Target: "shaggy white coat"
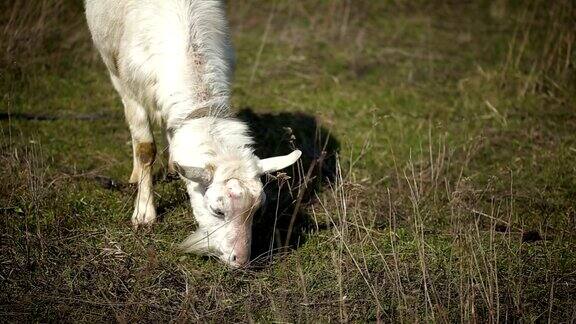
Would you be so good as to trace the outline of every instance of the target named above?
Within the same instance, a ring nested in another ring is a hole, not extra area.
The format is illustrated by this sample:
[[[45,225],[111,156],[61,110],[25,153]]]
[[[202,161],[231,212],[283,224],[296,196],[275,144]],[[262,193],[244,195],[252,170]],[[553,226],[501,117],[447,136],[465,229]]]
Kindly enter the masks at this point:
[[[152,188],[151,164],[139,154],[142,143],[154,143],[152,128],[154,122],[162,124],[167,131],[170,148],[170,163],[177,165],[187,187],[195,217],[199,225],[198,229],[180,245],[185,251],[216,255],[235,267],[249,262],[252,216],[264,197],[259,175],[292,165],[301,156],[298,150],[289,155],[261,160],[254,155],[247,126],[230,115],[230,87],[234,58],[222,1],[216,0],[86,0],[86,17],[94,42],[108,69],[114,86],[121,96],[132,138],[134,153],[134,167],[130,181],[139,184],[132,221],[135,226],[154,223],[156,216]]]

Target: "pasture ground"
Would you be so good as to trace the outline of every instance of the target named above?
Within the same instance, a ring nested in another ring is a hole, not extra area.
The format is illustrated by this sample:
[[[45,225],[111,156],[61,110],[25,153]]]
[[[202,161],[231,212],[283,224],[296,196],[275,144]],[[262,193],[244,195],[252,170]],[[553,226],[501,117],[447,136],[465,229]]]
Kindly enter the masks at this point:
[[[304,150],[304,161],[286,174],[268,178],[269,205],[255,217],[255,263],[250,269],[232,270],[213,259],[177,253],[174,248],[195,226],[182,184],[163,176],[164,159],[158,159],[156,195],[161,221],[150,230],[133,231],[129,223],[136,189],[126,184],[131,168],[131,148],[120,101],[91,43],[79,0],[5,1],[0,6],[0,313],[3,321],[129,322],[142,321],[211,321],[303,322],[322,321],[483,322],[487,321],[576,322],[576,6],[573,1],[383,1],[361,0],[265,1],[227,1],[238,59],[232,104],[257,135],[259,154],[286,153],[293,145]]]

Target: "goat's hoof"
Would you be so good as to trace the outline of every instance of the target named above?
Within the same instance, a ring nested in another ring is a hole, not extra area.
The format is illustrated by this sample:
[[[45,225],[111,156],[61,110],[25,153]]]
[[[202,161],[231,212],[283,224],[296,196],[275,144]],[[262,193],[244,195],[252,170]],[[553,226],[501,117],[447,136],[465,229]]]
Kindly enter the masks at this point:
[[[168,182],[176,180],[180,179],[179,178],[179,176],[177,172],[172,172],[168,171],[165,175],[165,181]]]
[[[143,212],[141,212],[137,210],[134,211],[132,218],[132,223],[133,227],[136,231],[139,227],[150,227],[155,223],[156,217],[156,213],[153,207],[151,210],[147,210]]]
[[[132,227],[134,231],[138,233],[142,233],[146,234],[152,232],[153,224],[155,223],[141,224],[135,224],[133,223]]]
[[[137,223],[133,222],[132,225],[134,231],[142,231],[147,232],[151,230],[154,224],[154,222],[146,223]]]

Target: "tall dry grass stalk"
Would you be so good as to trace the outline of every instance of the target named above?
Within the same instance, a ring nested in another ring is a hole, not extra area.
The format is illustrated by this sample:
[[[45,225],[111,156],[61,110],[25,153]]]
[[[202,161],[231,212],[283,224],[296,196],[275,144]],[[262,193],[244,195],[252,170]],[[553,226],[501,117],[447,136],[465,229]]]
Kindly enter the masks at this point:
[[[48,171],[44,149],[43,149],[39,140],[35,139],[29,139],[25,145],[21,146],[15,143],[11,136],[22,136],[8,133],[4,129],[0,129],[0,133],[4,138],[0,143],[1,147],[0,152],[0,161],[2,161],[2,169],[0,173],[0,179],[3,197],[8,202],[9,208],[17,208],[21,214],[39,216],[41,210],[45,207],[46,201],[50,195],[52,183],[47,175]]]
[[[520,9],[520,13],[513,37],[509,44],[508,53],[502,71],[503,76],[513,76],[519,79],[521,84],[519,93],[522,97],[529,93],[541,88],[544,83],[551,84],[551,87],[566,92],[564,81],[573,80],[576,69],[576,22],[576,5],[574,1],[568,0],[560,0],[558,1],[535,1],[524,4]]]
[[[5,67],[23,67],[39,62],[48,63],[47,56],[61,56],[79,40],[86,36],[84,19],[82,15],[78,15],[78,7],[82,7],[82,2],[67,0],[15,0],[13,1],[4,1],[0,6],[0,64]]]

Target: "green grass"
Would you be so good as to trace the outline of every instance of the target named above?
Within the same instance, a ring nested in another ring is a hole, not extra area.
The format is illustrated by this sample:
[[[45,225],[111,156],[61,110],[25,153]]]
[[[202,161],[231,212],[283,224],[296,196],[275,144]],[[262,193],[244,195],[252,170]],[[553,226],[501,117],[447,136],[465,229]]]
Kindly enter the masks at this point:
[[[483,322],[487,321],[568,322],[576,321],[576,162],[576,131],[575,6],[569,1],[549,2],[483,1],[469,3],[386,1],[241,1],[228,3],[237,59],[233,105],[251,125],[262,156],[287,151],[292,144],[304,150],[304,162],[278,190],[283,179],[268,179],[268,208],[255,216],[255,253],[263,254],[251,269],[231,270],[212,258],[178,254],[173,247],[195,228],[184,186],[162,179],[164,159],[159,159],[155,189],[161,221],[149,230],[134,232],[129,224],[135,188],[125,185],[131,170],[131,148],[120,102],[93,47],[78,2],[46,0],[44,26],[27,4],[0,5],[5,13],[20,8],[20,25],[1,14],[0,107],[0,148],[0,314],[8,321],[210,321],[305,322],[322,321]],[[303,199],[291,237],[291,249],[283,249],[303,173],[319,155],[326,138],[328,153]],[[295,140],[281,127],[290,127]]]

